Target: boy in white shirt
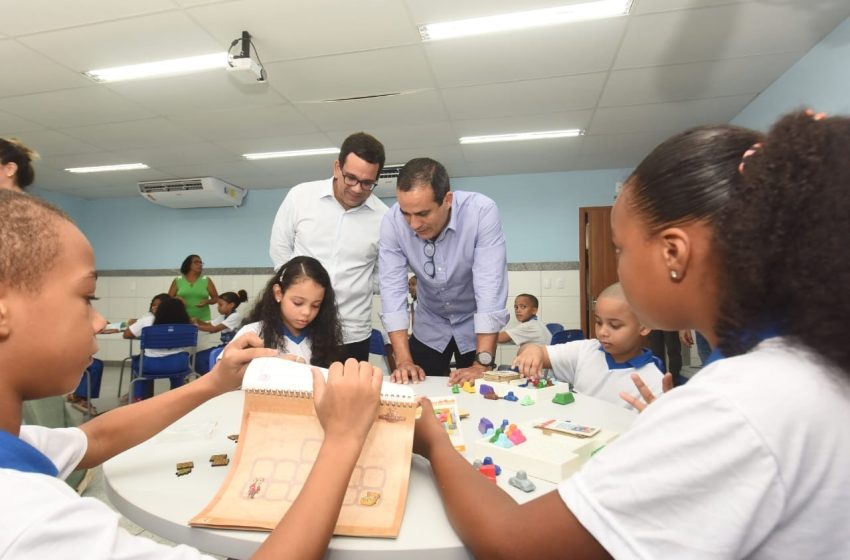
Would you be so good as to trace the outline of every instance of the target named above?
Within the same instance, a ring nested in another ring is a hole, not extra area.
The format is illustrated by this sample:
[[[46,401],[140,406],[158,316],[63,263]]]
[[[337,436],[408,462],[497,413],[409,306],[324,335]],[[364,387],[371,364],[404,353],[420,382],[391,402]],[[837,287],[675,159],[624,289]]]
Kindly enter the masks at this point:
[[[549,345],[552,336],[547,327],[537,317],[539,302],[535,296],[528,294],[520,294],[515,299],[514,309],[516,318],[519,324],[515,326],[507,328],[499,333],[498,343],[512,343],[520,346],[527,343],[542,345]]]
[[[578,391],[632,409],[633,407],[621,398],[621,393],[628,393],[639,399],[639,394],[631,378],[631,374],[637,373],[654,393],[661,392],[663,375],[658,365],[659,361],[649,350],[641,347],[641,338],[651,330],[642,326],[627,302],[620,283],[615,283],[604,290],[598,297],[594,313],[597,338],[547,346],[527,344],[522,347],[513,364],[525,376],[537,378],[543,368],[553,368],[556,379],[570,383]]]

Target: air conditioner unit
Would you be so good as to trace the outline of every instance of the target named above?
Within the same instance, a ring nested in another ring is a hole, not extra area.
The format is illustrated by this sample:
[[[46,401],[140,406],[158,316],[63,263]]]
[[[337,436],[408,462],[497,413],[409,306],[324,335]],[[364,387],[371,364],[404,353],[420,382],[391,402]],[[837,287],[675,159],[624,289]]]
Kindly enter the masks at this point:
[[[373,192],[378,198],[392,198],[396,197],[396,184],[399,172],[403,166],[402,164],[386,165],[380,173],[377,181],[378,185]]]
[[[172,208],[231,207],[240,206],[247,191],[240,187],[234,186],[214,177],[138,182],[139,193],[145,198],[153,203]]]

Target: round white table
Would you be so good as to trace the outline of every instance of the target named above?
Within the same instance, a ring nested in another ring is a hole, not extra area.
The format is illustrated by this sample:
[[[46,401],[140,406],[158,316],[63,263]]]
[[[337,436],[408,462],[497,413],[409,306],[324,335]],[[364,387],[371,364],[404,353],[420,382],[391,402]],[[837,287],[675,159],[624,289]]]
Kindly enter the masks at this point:
[[[229,467],[211,468],[209,458],[212,454],[227,453],[232,459],[236,445],[225,436],[239,433],[244,393],[235,391],[208,401],[152,439],[111,459],[103,467],[108,498],[123,515],[147,530],[178,543],[184,543],[210,553],[236,558],[249,558],[269,533],[235,530],[220,530],[189,527],[186,523],[209,502],[223,481]],[[428,461],[414,454],[405,514],[399,535],[396,539],[333,537],[326,558],[353,560],[405,559],[409,560],[464,559],[472,558],[449,525]],[[519,422],[546,416],[571,419],[584,424],[602,427],[621,433],[626,431],[635,417],[635,413],[598,399],[577,394],[573,404],[561,407],[541,398],[536,405],[524,407],[514,402],[485,400],[482,396],[461,391],[458,397],[459,409],[470,412],[470,416],[462,421],[467,457],[472,461],[474,441],[482,436],[476,431],[482,415],[498,423],[504,418]],[[509,485],[507,479],[515,473],[506,469],[498,478],[498,484],[521,504],[554,489],[556,485],[532,478],[538,489],[527,494]],[[445,378],[434,377],[413,386],[417,395],[439,396],[451,394]],[[195,466],[190,474],[180,477],[175,476],[175,464],[184,461],[193,461]]]

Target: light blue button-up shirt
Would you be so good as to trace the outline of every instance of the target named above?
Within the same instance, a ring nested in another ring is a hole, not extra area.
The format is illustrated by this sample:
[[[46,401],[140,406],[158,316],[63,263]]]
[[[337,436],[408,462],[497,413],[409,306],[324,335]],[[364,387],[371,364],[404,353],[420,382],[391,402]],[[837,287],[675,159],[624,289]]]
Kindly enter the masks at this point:
[[[476,350],[476,333],[498,333],[507,323],[510,316],[506,308],[507,292],[507,272],[506,247],[499,211],[494,201],[479,193],[454,191],[449,222],[435,241],[434,265],[436,273],[432,279],[424,270],[424,263],[428,260],[424,252],[425,242],[417,236],[407,223],[397,203],[387,212],[382,221],[379,248],[379,270],[382,308],[381,319],[387,332],[407,330],[409,325],[407,305],[407,275],[409,266],[418,277],[416,319],[412,332],[420,342],[442,353],[453,336],[461,354]]]

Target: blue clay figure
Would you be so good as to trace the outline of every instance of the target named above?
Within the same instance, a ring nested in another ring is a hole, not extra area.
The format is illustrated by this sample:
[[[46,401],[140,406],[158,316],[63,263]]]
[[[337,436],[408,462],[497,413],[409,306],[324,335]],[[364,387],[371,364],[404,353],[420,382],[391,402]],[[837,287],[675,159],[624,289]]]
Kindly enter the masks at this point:
[[[514,395],[513,391],[509,391],[503,398],[508,401],[515,402],[519,400],[517,396],[515,395]]]

